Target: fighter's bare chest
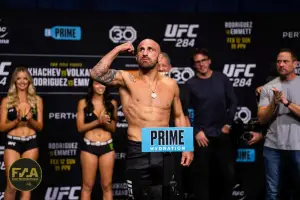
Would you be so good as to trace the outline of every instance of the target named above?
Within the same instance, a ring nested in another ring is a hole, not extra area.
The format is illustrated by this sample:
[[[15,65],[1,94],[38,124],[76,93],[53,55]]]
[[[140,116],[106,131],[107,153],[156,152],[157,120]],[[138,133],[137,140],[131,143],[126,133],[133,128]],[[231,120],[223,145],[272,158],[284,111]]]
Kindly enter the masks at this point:
[[[173,91],[166,87],[161,86],[154,89],[144,85],[138,85],[140,86],[130,87],[128,93],[128,94],[133,102],[145,105],[154,106],[164,108],[169,108],[171,105],[174,99],[174,95]]]

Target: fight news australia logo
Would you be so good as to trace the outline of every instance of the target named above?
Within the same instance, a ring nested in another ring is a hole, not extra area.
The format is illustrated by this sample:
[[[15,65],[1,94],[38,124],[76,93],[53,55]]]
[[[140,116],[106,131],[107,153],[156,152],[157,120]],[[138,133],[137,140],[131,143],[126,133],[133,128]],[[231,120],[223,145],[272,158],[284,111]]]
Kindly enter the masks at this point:
[[[195,76],[195,72],[189,67],[181,68],[176,67],[172,67],[169,74],[170,77],[177,81],[178,84],[183,84],[190,79]]]
[[[48,187],[45,196],[45,200],[61,200],[65,199],[72,200],[76,200],[80,199],[80,196],[81,186],[64,186],[62,187]]]
[[[175,47],[181,48],[190,47],[194,47],[195,43],[195,41],[198,35],[197,33],[199,26],[199,24],[167,24],[165,31],[164,38],[163,40],[166,42],[175,42]]]
[[[7,83],[7,76],[9,75],[9,71],[7,71],[7,68],[11,66],[12,64],[12,62],[4,61],[2,62],[0,62],[0,86],[5,86]]]
[[[4,20],[0,19],[0,44],[9,44],[10,42],[10,40],[8,38],[9,31],[8,27],[3,25],[2,22]]]
[[[118,44],[118,43],[133,42],[137,39],[137,31],[131,26],[121,26],[115,25],[117,26],[113,26],[109,31],[109,37],[112,42]]]
[[[159,127],[157,128],[142,128],[142,152],[173,152],[192,151],[194,150],[193,139],[193,128],[191,127]]]
[[[9,180],[10,182],[17,190],[22,191],[30,191],[36,188],[40,183],[42,179],[42,170],[39,164],[35,161],[31,159],[27,158],[21,158],[14,162],[11,166],[9,170]]]
[[[252,84],[252,79],[254,76],[253,70],[256,68],[256,64],[225,64],[223,69],[223,73],[229,78],[233,85],[233,87],[250,87]]]
[[[82,32],[81,27],[77,26],[55,26],[51,28],[46,28],[44,31],[44,36],[53,38],[55,40],[72,40],[77,41],[81,40],[82,34]]]

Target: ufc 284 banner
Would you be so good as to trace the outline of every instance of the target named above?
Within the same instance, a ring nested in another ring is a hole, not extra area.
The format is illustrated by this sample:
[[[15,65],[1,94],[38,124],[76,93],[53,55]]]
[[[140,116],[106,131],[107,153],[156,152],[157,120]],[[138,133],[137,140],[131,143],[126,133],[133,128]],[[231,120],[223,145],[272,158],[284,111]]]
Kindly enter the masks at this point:
[[[169,54],[173,68],[170,74],[179,84],[183,84],[195,75],[190,61],[192,49],[204,47],[212,53],[212,66],[214,70],[221,71],[228,76],[232,83],[239,101],[235,120],[239,118],[245,123],[256,116],[257,104],[255,97],[255,88],[265,83],[266,79],[275,68],[276,56],[279,48],[286,47],[293,48],[298,53],[300,46],[300,25],[294,22],[300,19],[300,15],[242,15],[200,14],[196,15],[152,14],[103,14],[99,13],[59,12],[6,11],[0,13],[0,89],[1,97],[6,96],[12,71],[18,66],[27,66],[33,78],[38,94],[44,99],[44,129],[38,136],[40,151],[39,162],[43,170],[43,179],[39,187],[33,191],[33,199],[79,199],[81,190],[80,143],[83,136],[78,133],[76,127],[76,110],[78,101],[86,95],[89,78],[89,70],[109,51],[116,46],[124,42],[131,41],[136,46],[142,39],[151,38],[157,41],[161,46],[162,50]],[[126,181],[124,177],[124,163],[126,155],[126,139],[127,123],[122,110],[122,106],[119,101],[118,91],[111,90],[112,94],[119,103],[117,131],[114,135],[116,154],[116,161],[113,180],[113,191],[115,199],[126,199],[127,195]],[[125,53],[118,56],[111,68],[132,71],[138,70],[134,55]],[[1,134],[0,153],[0,171],[1,175],[0,194],[2,200],[5,186],[3,155],[5,140],[5,134]],[[233,196],[237,199],[248,199],[239,182],[233,189]],[[101,198],[100,183],[98,173],[92,199]]]

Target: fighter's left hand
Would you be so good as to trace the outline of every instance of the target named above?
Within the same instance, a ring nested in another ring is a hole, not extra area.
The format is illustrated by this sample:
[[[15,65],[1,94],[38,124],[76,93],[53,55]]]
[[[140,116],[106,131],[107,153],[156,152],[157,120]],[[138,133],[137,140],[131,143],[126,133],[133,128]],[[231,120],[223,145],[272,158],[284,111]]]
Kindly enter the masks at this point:
[[[189,166],[193,160],[194,156],[194,153],[192,152],[182,152],[181,163],[181,165],[185,166]]]

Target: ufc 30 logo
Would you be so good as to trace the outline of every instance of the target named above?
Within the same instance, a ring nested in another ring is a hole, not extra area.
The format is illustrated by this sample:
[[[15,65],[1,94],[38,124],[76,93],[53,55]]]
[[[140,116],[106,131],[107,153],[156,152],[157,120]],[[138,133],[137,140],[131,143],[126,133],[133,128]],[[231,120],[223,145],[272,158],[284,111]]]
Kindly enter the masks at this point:
[[[165,32],[165,38],[162,40],[167,41],[171,41],[176,42],[175,46],[178,47],[194,47],[195,43],[195,38],[197,38],[197,33],[196,29],[200,28],[198,24],[167,24]]]
[[[233,87],[243,87],[247,86],[250,87],[252,83],[252,78],[254,77],[254,73],[251,72],[252,69],[256,68],[256,64],[225,64],[223,71],[223,73],[229,77],[230,81],[234,82],[233,83]]]
[[[250,110],[246,107],[237,107],[237,112],[236,112],[234,120],[241,119],[245,124],[248,123],[251,118],[251,114],[252,114]]]
[[[1,62],[0,65],[0,85],[5,86],[7,82],[7,77],[9,74],[9,72],[4,70],[6,70],[6,66],[7,67],[11,66],[11,62]]]
[[[109,38],[115,43],[124,43],[130,41],[128,42],[133,42],[135,41],[137,37],[137,33],[135,29],[131,26],[113,26],[109,31]]]
[[[45,199],[46,200],[60,200],[67,199],[63,197],[67,197],[68,200],[78,200],[80,195],[80,192],[76,192],[81,190],[81,187],[79,186],[74,186],[72,187],[48,187],[46,192]]]
[[[170,71],[170,77],[177,81],[178,84],[182,84],[184,83],[195,75],[193,70],[192,69],[188,67],[182,68],[172,67]]]

